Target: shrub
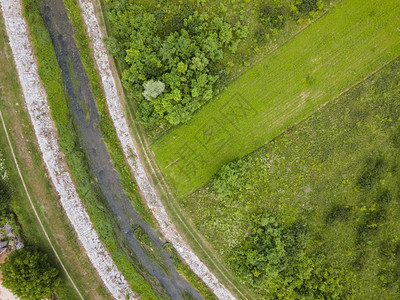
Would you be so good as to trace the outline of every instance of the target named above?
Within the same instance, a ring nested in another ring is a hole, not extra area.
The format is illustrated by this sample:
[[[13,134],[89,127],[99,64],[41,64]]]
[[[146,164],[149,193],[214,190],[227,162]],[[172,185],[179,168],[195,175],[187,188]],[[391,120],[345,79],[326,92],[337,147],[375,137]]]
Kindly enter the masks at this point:
[[[237,161],[228,163],[229,164],[224,165],[218,173],[216,177],[213,181],[213,186],[219,197],[223,198],[231,195],[234,189],[240,186],[241,180],[245,174],[246,168],[248,164],[245,160],[238,160]]]
[[[297,7],[299,12],[303,14],[306,14],[310,12],[314,11],[318,9],[318,3],[317,5],[318,0],[302,0],[296,5]]]
[[[351,208],[343,205],[338,204],[334,204],[336,205],[333,205],[328,213],[325,218],[325,222],[329,224],[331,224],[335,222],[336,221],[346,221],[349,219],[351,211]]]
[[[23,248],[13,252],[7,257],[3,265],[1,265],[1,270],[3,277],[3,286],[11,290],[16,296],[26,299],[37,299],[50,298],[59,284],[58,270],[51,266],[48,260],[47,254],[41,252],[34,248]]]
[[[10,189],[8,180],[8,176],[4,166],[4,160],[0,152],[0,216],[2,221],[6,219],[6,217],[10,212],[9,204],[11,197]],[[2,222],[1,221],[0,226],[5,224],[1,224]]]
[[[365,191],[369,191],[373,189],[377,186],[378,183],[384,168],[385,162],[383,159],[378,156],[372,156],[374,157],[369,157],[366,161],[364,165],[364,169],[361,175],[358,179],[357,182],[357,186],[361,189]]]
[[[336,267],[322,265],[317,258],[307,253],[306,244],[309,236],[308,227],[298,222],[287,226],[283,225],[277,218],[269,213],[265,212],[256,215],[251,219],[250,233],[240,245],[230,254],[230,264],[237,275],[267,299],[301,299],[305,298],[316,299],[334,299],[343,297],[345,293],[344,285],[349,281],[345,271]]]
[[[259,17],[261,21],[264,25],[270,26],[272,28],[281,29],[284,27],[286,19],[287,12],[284,6],[270,3],[269,2],[265,2],[260,5]]]

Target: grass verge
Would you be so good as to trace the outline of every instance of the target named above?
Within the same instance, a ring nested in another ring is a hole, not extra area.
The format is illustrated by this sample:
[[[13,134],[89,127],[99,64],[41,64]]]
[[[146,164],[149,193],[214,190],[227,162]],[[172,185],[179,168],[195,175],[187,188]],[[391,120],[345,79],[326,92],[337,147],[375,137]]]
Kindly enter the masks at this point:
[[[143,299],[158,299],[150,285],[134,267],[133,258],[127,256],[125,252],[125,246],[119,243],[117,239],[122,238],[122,233],[117,230],[118,226],[114,221],[112,213],[107,209],[100,192],[95,186],[91,178],[85,159],[85,154],[79,150],[78,140],[70,117],[66,99],[63,89],[63,83],[61,74],[50,36],[40,14],[36,0],[23,0],[24,7],[23,12],[31,31],[32,41],[35,55],[38,60],[39,74],[46,89],[53,119],[57,127],[59,139],[59,143],[64,153],[78,192],[81,198],[84,202],[88,213],[95,228],[120,271],[125,277],[135,292]]]
[[[18,77],[13,61],[12,53],[9,47],[4,27],[2,15],[0,13],[0,62],[4,68],[0,75],[0,106],[16,156],[29,192],[47,233],[56,250],[83,296],[87,299],[107,299],[109,296],[102,285],[101,281],[86,255],[78,243],[76,235],[67,218],[64,214],[57,200],[58,196],[51,184],[44,166],[35,140],[32,126],[26,110]],[[26,195],[13,160],[3,127],[0,125],[0,146],[8,173],[12,190],[12,208],[16,215],[20,224],[24,241],[30,245],[34,245],[43,250],[48,254],[52,264],[59,268],[62,281],[56,292],[58,299],[80,299],[78,295],[59,264],[57,259],[49,244],[31,207]]]
[[[387,0],[378,3],[372,0],[344,0],[321,18],[291,40],[254,66],[229,86],[225,92],[204,107],[186,124],[172,130],[157,141],[152,146],[157,161],[168,181],[178,196],[182,196],[206,183],[222,165],[253,151],[286,129],[313,113],[323,104],[340,95],[344,91],[396,57],[400,49],[400,42],[397,29],[400,25],[400,19],[396,17],[400,12],[399,1]]]

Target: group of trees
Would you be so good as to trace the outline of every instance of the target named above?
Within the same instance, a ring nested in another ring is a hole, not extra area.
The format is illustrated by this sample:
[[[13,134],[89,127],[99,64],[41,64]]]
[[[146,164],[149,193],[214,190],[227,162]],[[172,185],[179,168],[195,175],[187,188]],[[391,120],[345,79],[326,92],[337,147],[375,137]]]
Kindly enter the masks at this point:
[[[151,125],[160,120],[164,120],[174,125],[187,121],[196,110],[219,92],[219,84],[223,71],[219,64],[226,51],[235,52],[239,43],[247,34],[247,27],[240,22],[231,25],[221,18],[198,12],[194,6],[186,2],[175,15],[160,8],[151,12],[140,6],[128,1],[122,4],[118,2],[111,6],[110,19],[114,25],[115,35],[106,41],[109,50],[120,62],[124,68],[123,75],[123,81],[125,86],[139,103],[139,108],[137,119],[144,124]]]
[[[59,284],[60,278],[59,280],[58,270],[51,266],[48,260],[47,254],[44,253],[35,248],[28,247],[17,250],[8,255],[5,261],[1,266],[2,280],[2,285],[12,291],[17,296],[23,299],[41,300],[40,299],[50,298]]]
[[[247,36],[250,30],[252,35],[251,39],[263,44],[281,30],[288,19],[297,20],[323,9],[323,0],[294,0],[284,3],[269,0],[257,1],[253,4],[257,11],[258,17],[256,22],[250,22],[254,29],[246,27],[245,8],[247,1],[231,1],[240,12],[227,13],[227,8],[222,2],[219,11],[225,12],[218,14],[206,11],[203,1],[161,1],[157,4],[149,4],[144,7],[134,1],[118,0],[108,0],[109,18],[112,25],[113,35],[106,39],[107,48],[118,61],[123,70],[122,77],[124,85],[138,104],[137,120],[148,127],[161,123],[176,125],[188,121],[194,112],[220,92],[230,80],[227,70],[229,65],[235,65],[234,61],[242,61],[247,67],[250,63],[242,57],[249,57],[249,51],[240,50],[237,54],[238,46]],[[228,53],[236,55],[230,55],[230,60],[224,60]]]
[[[239,246],[235,248],[230,257],[230,263],[236,274],[253,287],[256,291],[270,299],[334,299],[343,298],[345,291],[344,287],[350,279],[340,268],[320,265],[317,258],[307,252],[306,245],[309,235],[307,227],[299,222],[286,226],[270,213],[264,212],[255,215],[251,221],[250,233]]]
[[[311,17],[318,13],[324,6],[324,2],[321,0],[300,0],[298,1],[293,1],[293,4],[289,5],[285,5],[279,1],[264,1],[259,4],[258,13],[259,24],[257,28],[254,32],[254,38],[259,43],[264,43],[273,36],[277,34],[285,25],[287,20],[291,19],[299,21],[303,18]]]

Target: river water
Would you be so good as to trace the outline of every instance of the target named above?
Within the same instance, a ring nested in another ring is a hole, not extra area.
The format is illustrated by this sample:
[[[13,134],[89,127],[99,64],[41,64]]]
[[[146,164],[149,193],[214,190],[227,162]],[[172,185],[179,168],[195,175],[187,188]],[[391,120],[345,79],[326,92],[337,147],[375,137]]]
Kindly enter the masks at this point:
[[[195,299],[202,299],[201,295],[182,278],[175,269],[173,263],[166,252],[162,250],[163,242],[159,239],[160,234],[145,223],[137,213],[125,194],[121,186],[118,175],[114,168],[111,158],[103,141],[99,126],[99,115],[91,92],[89,80],[79,56],[79,51],[73,37],[74,32],[62,0],[43,0],[42,15],[51,36],[57,56],[58,61],[62,71],[64,86],[69,97],[68,104],[79,138],[80,145],[85,152],[91,173],[97,183],[123,234],[124,240],[119,242],[124,245],[129,245],[128,257],[133,254],[133,260],[138,261],[149,275],[145,276],[152,284],[154,290],[160,291],[160,284],[164,290],[163,297],[165,297],[165,290],[172,299],[183,299],[183,293],[190,295]],[[168,274],[159,266],[150,261],[137,240],[133,237],[131,229],[139,225],[149,237],[162,252],[164,256],[165,264],[169,269]]]

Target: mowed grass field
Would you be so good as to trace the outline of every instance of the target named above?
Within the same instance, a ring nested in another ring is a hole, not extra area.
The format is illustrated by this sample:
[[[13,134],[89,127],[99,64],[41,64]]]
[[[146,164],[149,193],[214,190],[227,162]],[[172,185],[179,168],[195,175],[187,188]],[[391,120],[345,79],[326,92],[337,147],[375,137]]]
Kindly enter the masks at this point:
[[[320,106],[337,97],[344,91],[398,56],[400,51],[400,2],[395,0],[344,0],[323,17],[260,62],[229,86],[227,90],[196,114],[191,121],[171,131],[162,137],[151,146],[157,161],[167,179],[177,195],[182,196],[206,183],[223,164],[248,154],[283,131],[316,111]]]

